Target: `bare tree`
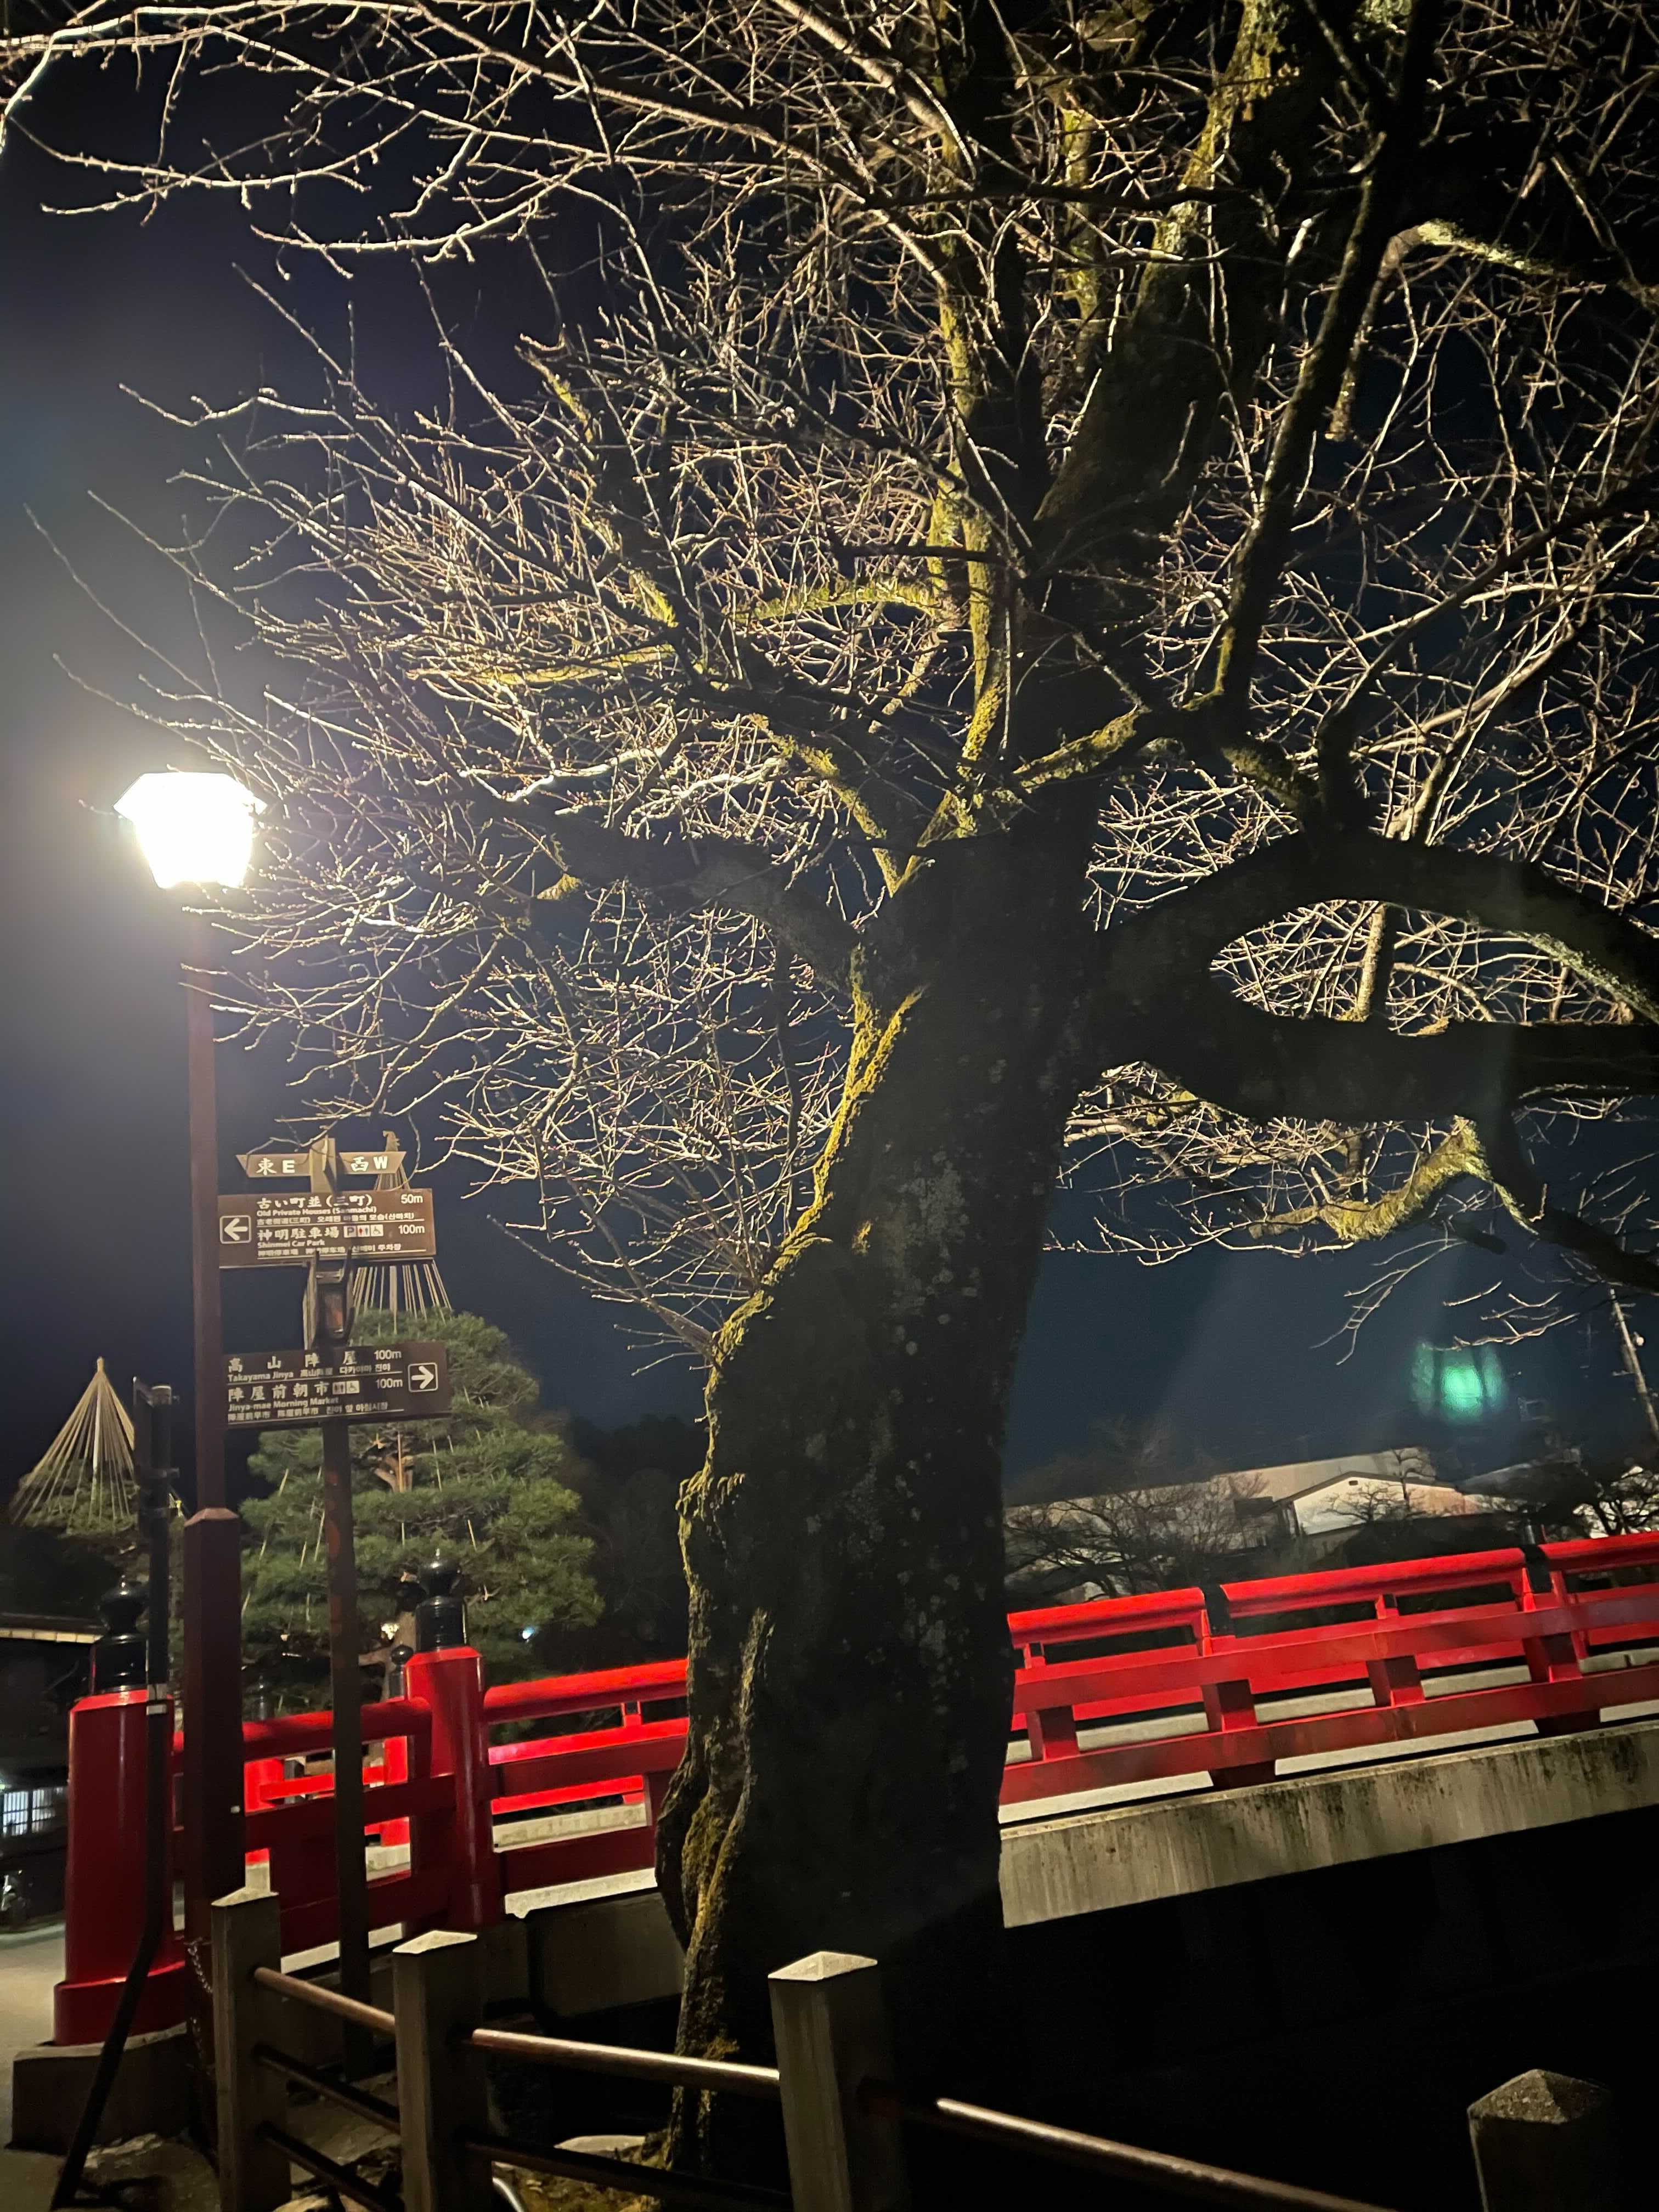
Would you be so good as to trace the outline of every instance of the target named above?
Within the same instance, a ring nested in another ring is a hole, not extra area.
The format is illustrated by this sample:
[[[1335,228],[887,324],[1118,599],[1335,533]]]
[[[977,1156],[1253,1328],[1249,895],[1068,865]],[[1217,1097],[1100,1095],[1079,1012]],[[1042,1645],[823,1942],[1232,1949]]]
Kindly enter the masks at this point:
[[[1264,1483],[1259,1476],[1216,1474],[1200,1479],[1154,1485],[1133,1482],[1086,1494],[1010,1506],[1006,1521],[1010,1589],[1017,1603],[1058,1602],[1068,1595],[1121,1595],[1196,1585],[1222,1571],[1232,1577],[1249,1571],[1240,1555],[1281,1537],[1283,1526],[1269,1504],[1262,1519]]]
[[[1509,1522],[1510,1540],[1520,1542],[1559,1538],[1614,1536],[1649,1532],[1659,1527],[1659,1454],[1646,1435],[1627,1446],[1585,1449],[1557,1436],[1537,1457],[1505,1477],[1505,1494],[1492,1498],[1492,1510]]]
[[[824,1944],[886,1961],[908,2069],[964,2081],[999,1911],[997,1819],[1009,1681],[998,1468],[1008,1382],[1057,1176],[1094,1191],[1107,1240],[1158,1257],[1197,1238],[1295,1249],[1410,1236],[1504,1241],[1643,1294],[1657,1286],[1644,1102],[1659,1084],[1650,613],[1655,586],[1656,25],[1638,0],[604,0],[185,5],[45,15],[9,32],[7,128],[29,131],[47,76],[117,57],[168,73],[161,135],[142,163],[85,139],[58,149],[109,204],[192,185],[244,198],[261,227],[335,261],[478,255],[525,344],[520,373],[488,374],[446,340],[447,392],[418,417],[387,413],[345,355],[319,345],[317,384],[216,418],[199,489],[218,524],[174,554],[281,665],[258,699],[178,671],[166,713],[240,765],[271,802],[271,860],[240,959],[250,1019],[292,1029],[342,1104],[421,1107],[550,1249],[708,1358],[708,1461],[680,1507],[692,1602],[691,1741],[663,1818],[660,1881],[688,1948],[687,2046],[763,2047],[766,1970]]]

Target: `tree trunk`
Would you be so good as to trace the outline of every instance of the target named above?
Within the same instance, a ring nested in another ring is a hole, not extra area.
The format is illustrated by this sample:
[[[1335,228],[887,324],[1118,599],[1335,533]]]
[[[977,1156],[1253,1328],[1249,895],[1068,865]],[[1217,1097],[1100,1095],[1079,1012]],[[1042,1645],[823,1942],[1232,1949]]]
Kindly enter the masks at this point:
[[[1000,1924],[998,1796],[1004,1765],[1012,1663],[1004,1610],[1000,1455],[1008,1385],[1034,1278],[1061,1135],[1081,1079],[1088,939],[1079,915],[1080,854],[1036,838],[945,848],[895,900],[890,930],[860,953],[857,1038],[844,1100],[806,1212],[767,1285],[723,1330],[708,1395],[708,1460],[682,1496],[682,1538],[691,1590],[690,1741],[660,1822],[659,1879],[689,1954],[680,2045],[698,2053],[768,2051],[768,1972],[819,1948],[860,1952],[879,1959],[907,2079],[972,2087],[991,2027]],[[716,2154],[714,2137],[742,2118],[686,2108],[677,2128],[677,2155]]]

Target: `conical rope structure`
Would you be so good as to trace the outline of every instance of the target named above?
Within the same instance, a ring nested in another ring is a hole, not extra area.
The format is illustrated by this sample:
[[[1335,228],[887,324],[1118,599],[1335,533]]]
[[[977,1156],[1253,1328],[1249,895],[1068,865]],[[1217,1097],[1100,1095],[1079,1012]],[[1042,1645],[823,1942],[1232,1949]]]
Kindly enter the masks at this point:
[[[101,1357],[93,1376],[64,1424],[33,1468],[21,1479],[9,1504],[9,1518],[15,1523],[85,1532],[117,1531],[133,1527],[136,1506],[133,1422],[108,1378]]]

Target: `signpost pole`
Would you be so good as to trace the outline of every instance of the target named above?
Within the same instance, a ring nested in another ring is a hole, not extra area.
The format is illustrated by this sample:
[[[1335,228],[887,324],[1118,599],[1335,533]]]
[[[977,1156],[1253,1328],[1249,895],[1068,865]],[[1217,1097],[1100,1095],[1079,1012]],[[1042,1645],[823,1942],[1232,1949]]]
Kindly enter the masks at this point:
[[[208,923],[195,918],[190,957],[198,974],[187,978],[190,1166],[194,1319],[196,1510],[183,1531],[184,1593],[182,1814],[186,1932],[205,1987],[210,1902],[243,1884],[240,1557],[240,1523],[226,1506],[224,1371],[217,1224],[217,1126],[212,999],[206,975],[214,955]]]
[[[362,1691],[349,1423],[344,1418],[330,1418],[320,1425],[329,1614],[339,1978],[341,1993],[367,2004],[370,1995],[368,1907],[363,1819]],[[304,1331],[307,1346],[349,1344],[351,1328],[351,1271],[349,1257],[325,1272],[313,1257],[308,1280]],[[325,1194],[334,1191],[337,1154],[332,1139],[323,1139],[310,1152],[310,1178],[313,1193]],[[372,2063],[368,2036],[361,2028],[348,2027],[343,2047],[348,2077],[365,2075]]]
[[[314,1424],[320,1429],[328,1601],[339,1976],[342,1993],[366,2003],[369,1997],[368,1899],[365,1857],[362,1693],[349,1423],[353,1420],[429,1419],[450,1410],[447,1355],[442,1344],[404,1342],[352,1346],[352,1256],[364,1247],[380,1261],[435,1255],[431,1194],[408,1188],[339,1193],[338,1175],[383,1175],[403,1164],[398,1146],[342,1154],[331,1136],[306,1148],[262,1149],[237,1156],[245,1172],[264,1189],[228,1197],[193,1180],[199,1256],[204,1236],[213,1273],[212,1329],[218,1330],[218,1269],[307,1265],[302,1352],[240,1353],[227,1362],[215,1336],[218,1389],[213,1406],[221,1466],[225,1431]],[[205,1675],[212,1619],[204,1601],[193,1643],[187,1626],[185,1671],[204,1705],[215,1686]],[[348,2072],[368,2072],[373,2056],[368,2035],[353,2027],[345,2034]],[[235,1875],[203,1891],[204,1901],[240,1886],[240,1827]],[[223,1582],[234,1609],[238,1598],[234,1549]],[[191,1523],[226,1522],[234,1540],[235,1516],[207,1510]],[[240,1731],[233,1755],[240,1816],[241,1773]],[[239,1674],[231,1673],[231,1697],[240,1698]],[[202,1079],[211,1088],[210,1056]]]
[[[328,1581],[340,1988],[344,1994],[368,2003],[370,1995],[368,1910],[363,1819],[362,1699],[349,1425],[341,1418],[322,1423],[322,1463]],[[347,2073],[368,2071],[368,2054],[361,2029],[347,2029]]]

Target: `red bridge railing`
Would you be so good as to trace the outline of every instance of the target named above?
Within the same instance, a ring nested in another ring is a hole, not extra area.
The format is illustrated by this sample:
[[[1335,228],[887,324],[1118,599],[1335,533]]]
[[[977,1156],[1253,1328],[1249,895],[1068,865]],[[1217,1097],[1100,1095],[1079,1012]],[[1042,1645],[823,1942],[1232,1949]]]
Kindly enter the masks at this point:
[[[1587,1728],[1659,1696],[1659,1533],[1477,1553],[1119,1598],[1013,1613],[1009,1628],[1019,1656],[1002,1801],[1008,1808],[1158,1781],[1227,1787],[1271,1780],[1286,1761],[1446,1741],[1528,1723],[1547,1734]],[[684,1661],[485,1687],[478,1655],[465,1649],[419,1654],[408,1663],[405,1696],[363,1708],[363,1737],[379,1753],[365,1771],[365,1829],[410,1856],[370,1881],[370,1924],[477,1929],[500,1918],[508,1896],[650,1868],[657,1812],[685,1740]],[[67,1978],[57,1994],[58,2040],[92,2040],[113,2005],[142,1907],[135,1854],[112,1858],[110,1836],[128,1826],[145,1693],[137,1689],[82,1701],[72,1735]],[[244,1725],[249,1856],[266,1855],[287,1954],[324,1946],[336,1936],[331,1783],[294,1770],[329,1747],[330,1715],[310,1711]],[[184,1978],[169,1952],[143,2024],[179,2016]],[[122,1810],[107,1802],[118,1777]]]
[[[1002,1793],[1005,1805],[1206,1772],[1220,1787],[1271,1779],[1285,1760],[1420,1743],[1530,1723],[1547,1734],[1597,1725],[1603,1712],[1659,1698],[1659,1533],[1549,1544],[1530,1555],[1511,1549],[1222,1585],[1218,1607],[1198,1588],[1015,1614],[1009,1624],[1024,1661],[1017,1677],[1013,1717],[1027,1732],[1030,1757],[1009,1766]],[[1079,1730],[1095,1730],[1097,1741],[1085,1748]]]

